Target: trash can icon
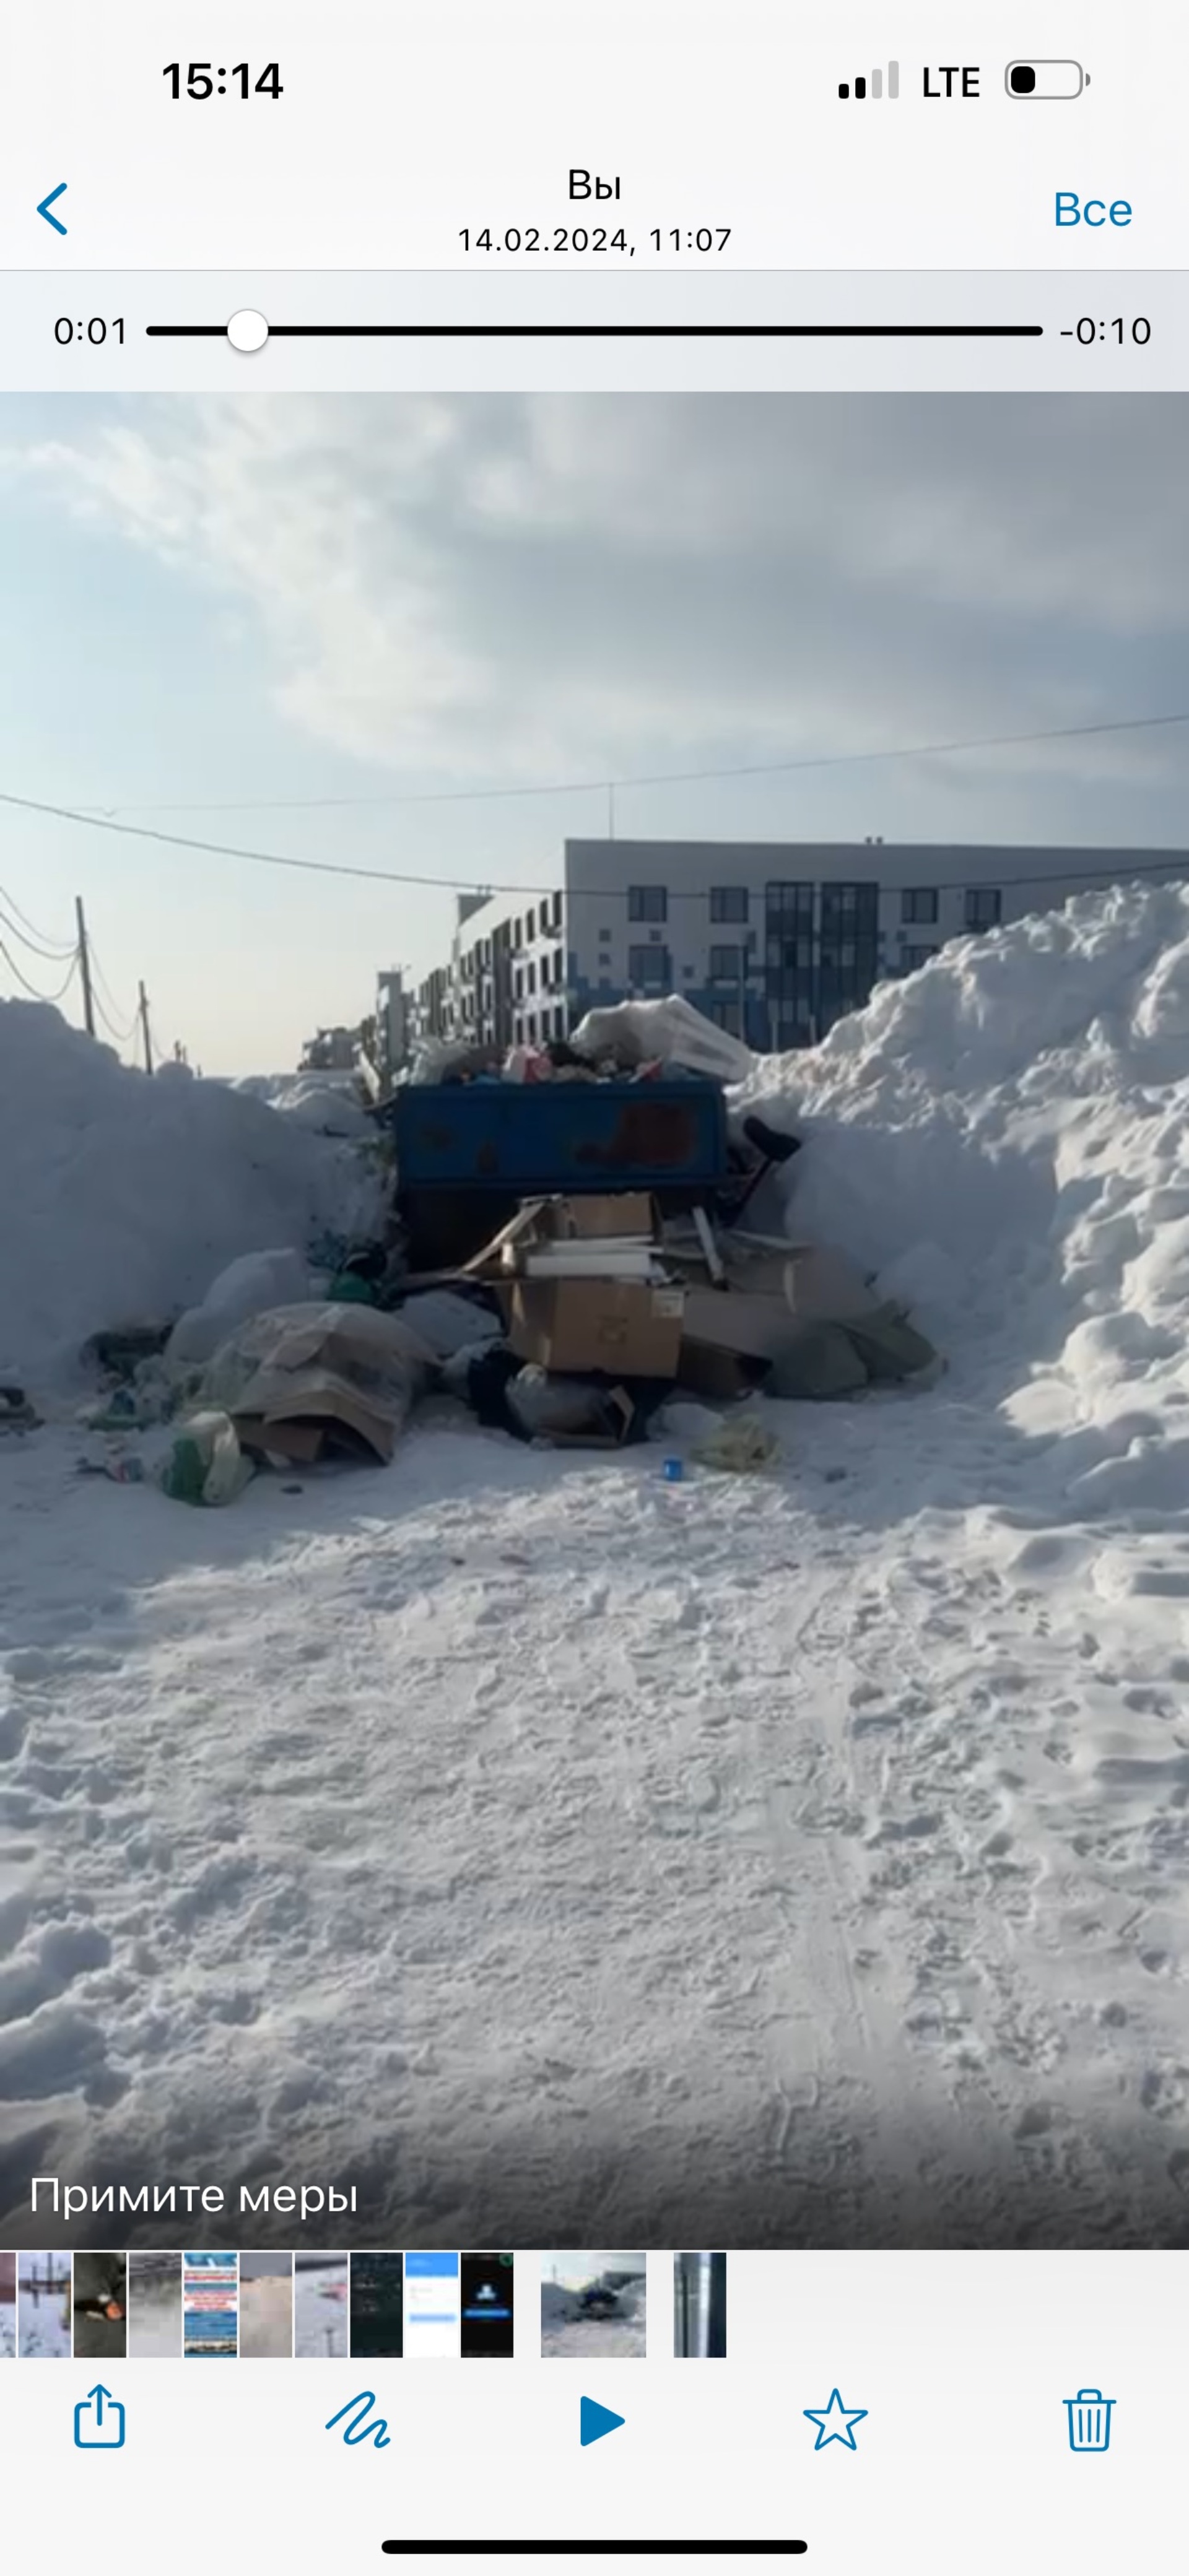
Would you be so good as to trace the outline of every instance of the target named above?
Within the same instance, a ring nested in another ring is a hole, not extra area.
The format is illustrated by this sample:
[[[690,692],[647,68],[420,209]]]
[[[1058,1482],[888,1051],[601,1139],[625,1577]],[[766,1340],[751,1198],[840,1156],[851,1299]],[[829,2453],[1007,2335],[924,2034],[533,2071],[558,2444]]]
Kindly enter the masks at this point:
[[[1104,2398],[1100,2390],[1088,2388],[1078,2391],[1076,2396],[1065,2401],[1068,2419],[1070,2449],[1076,2452],[1106,2452],[1109,2448],[1111,2416],[1115,2400]]]

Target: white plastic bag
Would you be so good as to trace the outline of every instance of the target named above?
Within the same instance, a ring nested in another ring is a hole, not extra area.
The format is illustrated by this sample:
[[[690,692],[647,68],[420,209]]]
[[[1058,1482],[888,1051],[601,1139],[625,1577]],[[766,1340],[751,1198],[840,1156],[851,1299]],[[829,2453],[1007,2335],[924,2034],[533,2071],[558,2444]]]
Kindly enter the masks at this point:
[[[167,1361],[189,1367],[206,1363],[242,1322],[268,1311],[303,1302],[309,1295],[309,1269],[303,1254],[291,1247],[243,1255],[218,1274],[198,1306],[186,1310],[172,1330],[166,1350]]]
[[[745,1081],[755,1070],[755,1059],[750,1048],[705,1018],[683,996],[673,995],[664,1000],[628,1002],[588,1013],[573,1034],[570,1044],[579,1054],[595,1056],[618,1049],[637,1065],[653,1061],[677,1064],[730,1086]]]

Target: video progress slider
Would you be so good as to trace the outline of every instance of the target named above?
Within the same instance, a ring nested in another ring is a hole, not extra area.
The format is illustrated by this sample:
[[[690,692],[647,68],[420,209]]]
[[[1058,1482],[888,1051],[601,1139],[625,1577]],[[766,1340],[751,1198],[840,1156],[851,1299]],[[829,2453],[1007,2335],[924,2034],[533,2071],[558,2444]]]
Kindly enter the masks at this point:
[[[256,354],[270,339],[519,340],[1017,340],[1043,337],[1043,325],[1036,323],[917,322],[605,323],[552,322],[544,323],[271,323],[260,313],[243,310],[224,324],[164,323],[146,326],[146,337],[224,339],[241,354]]]

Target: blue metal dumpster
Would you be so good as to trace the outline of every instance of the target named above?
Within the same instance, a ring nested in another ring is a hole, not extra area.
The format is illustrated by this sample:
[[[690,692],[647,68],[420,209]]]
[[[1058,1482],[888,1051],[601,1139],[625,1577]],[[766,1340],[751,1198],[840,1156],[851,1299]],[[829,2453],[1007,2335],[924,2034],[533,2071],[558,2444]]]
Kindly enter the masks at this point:
[[[510,1084],[501,1082],[402,1087],[378,1114],[393,1129],[399,1192],[484,1190],[504,1196],[642,1190],[699,1194],[721,1186],[730,1175],[724,1095],[713,1082],[690,1079],[644,1082]]]
[[[669,1210],[699,1204],[730,1178],[725,1102],[719,1086],[700,1078],[645,1082],[509,1084],[497,1081],[435,1086],[404,1086],[375,1113],[395,1137],[396,1204],[403,1221],[413,1268],[426,1268],[468,1260],[507,1221],[522,1197],[649,1191]]]

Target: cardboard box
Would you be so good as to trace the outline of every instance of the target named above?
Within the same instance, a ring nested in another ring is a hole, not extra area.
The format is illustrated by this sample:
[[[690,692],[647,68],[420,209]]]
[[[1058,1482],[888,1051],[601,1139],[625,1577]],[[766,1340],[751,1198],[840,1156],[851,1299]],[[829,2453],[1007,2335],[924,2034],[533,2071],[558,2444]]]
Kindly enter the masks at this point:
[[[685,1391],[714,1400],[735,1400],[752,1392],[766,1380],[771,1366],[771,1360],[683,1337],[679,1355],[677,1383]]]
[[[659,1214],[651,1196],[645,1192],[586,1197],[526,1200],[486,1246],[466,1264],[462,1276],[487,1277],[519,1273],[531,1252],[571,1243],[587,1245],[593,1252],[601,1241],[626,1241],[643,1253],[659,1236]]]
[[[638,1192],[557,1198],[537,1203],[543,1217],[542,1230],[548,1240],[589,1240],[601,1238],[637,1238],[648,1242],[659,1235],[659,1211],[649,1193]]]
[[[674,1378],[680,1353],[685,1299],[681,1288],[610,1280],[517,1281],[511,1294],[508,1339],[515,1355],[561,1376],[595,1371],[615,1376]]]

